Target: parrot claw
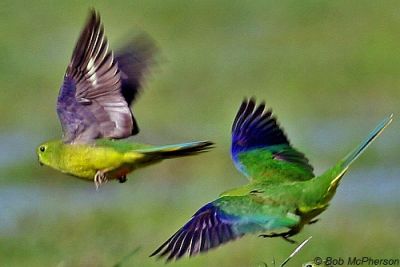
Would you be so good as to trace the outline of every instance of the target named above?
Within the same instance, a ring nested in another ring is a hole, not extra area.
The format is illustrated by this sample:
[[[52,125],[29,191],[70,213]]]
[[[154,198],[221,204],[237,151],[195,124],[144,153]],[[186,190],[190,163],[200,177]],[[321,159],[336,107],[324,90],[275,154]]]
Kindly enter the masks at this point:
[[[308,225],[309,224],[314,224],[320,220],[321,219],[316,219],[309,221]]]
[[[294,240],[289,238],[291,236],[288,232],[286,233],[279,233],[263,234],[259,235],[259,237],[268,238],[277,237],[281,237],[288,242],[293,244],[296,243],[298,243]]]
[[[294,240],[289,238],[290,237],[282,236],[283,239],[292,244],[293,244],[297,243],[298,242]]]
[[[96,187],[96,191],[98,191],[99,187],[103,184],[104,184],[108,182],[108,178],[106,176],[105,172],[99,170],[99,171],[96,172],[94,179],[95,187]]]
[[[120,177],[119,176],[118,180],[120,183],[124,183],[128,180],[127,179],[126,175],[124,175]]]

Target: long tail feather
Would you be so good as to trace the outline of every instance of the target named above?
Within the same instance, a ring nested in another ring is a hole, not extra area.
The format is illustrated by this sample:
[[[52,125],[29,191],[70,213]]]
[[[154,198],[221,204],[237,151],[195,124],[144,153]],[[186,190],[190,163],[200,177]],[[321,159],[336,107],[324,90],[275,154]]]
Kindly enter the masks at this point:
[[[184,157],[185,156],[195,155],[199,153],[205,152],[212,148],[213,148],[214,143],[207,141],[196,141],[198,142],[193,142],[180,144],[170,145],[160,147],[156,147],[147,149],[137,150],[135,152],[157,157],[164,158]]]
[[[392,114],[379,123],[375,129],[371,131],[367,138],[356,148],[348,154],[334,166],[326,171],[325,173],[315,179],[315,180],[312,182],[316,184],[312,187],[316,194],[321,194],[322,203],[327,203],[332,198],[341,179],[346,172],[349,167],[365,150],[382,132],[392,121],[394,115]]]
[[[362,143],[355,149],[348,154],[341,162],[341,167],[345,170],[360,156],[371,143],[375,140],[392,121],[393,119],[393,114],[392,114],[386,118],[380,123],[379,123],[376,127]]]

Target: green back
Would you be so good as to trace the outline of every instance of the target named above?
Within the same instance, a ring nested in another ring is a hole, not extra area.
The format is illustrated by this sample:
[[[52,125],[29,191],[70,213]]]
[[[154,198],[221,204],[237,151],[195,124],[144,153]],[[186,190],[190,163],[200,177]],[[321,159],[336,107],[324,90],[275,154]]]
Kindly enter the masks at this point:
[[[107,147],[108,147],[112,148],[121,153],[129,152],[130,151],[152,147],[151,145],[136,143],[131,142],[124,140],[101,139],[100,139],[97,139],[95,143],[96,146]]]
[[[270,181],[302,181],[311,179],[314,175],[312,169],[300,162],[296,162],[278,159],[276,155],[269,149],[255,149],[250,151],[238,154],[238,159],[241,165],[241,171],[253,180],[261,181],[265,180]],[[298,152],[287,146],[288,155],[290,153],[294,154]]]

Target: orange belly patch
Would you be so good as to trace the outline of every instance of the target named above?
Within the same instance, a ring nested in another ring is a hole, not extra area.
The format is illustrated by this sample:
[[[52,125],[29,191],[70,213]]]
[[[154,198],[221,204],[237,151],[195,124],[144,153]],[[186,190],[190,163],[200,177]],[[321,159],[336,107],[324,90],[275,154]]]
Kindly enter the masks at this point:
[[[114,170],[112,177],[113,176],[114,179],[118,179],[118,178],[126,176],[130,171],[131,173],[131,169],[127,167],[120,167],[122,168],[118,168],[115,172]]]

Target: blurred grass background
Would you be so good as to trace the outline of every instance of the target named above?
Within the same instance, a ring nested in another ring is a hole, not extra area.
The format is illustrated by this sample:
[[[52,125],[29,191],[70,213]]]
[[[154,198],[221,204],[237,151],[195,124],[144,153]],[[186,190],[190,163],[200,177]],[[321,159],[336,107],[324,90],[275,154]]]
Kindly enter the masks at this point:
[[[125,261],[123,266],[164,266],[163,262],[147,256],[179,228],[199,207],[227,189],[245,183],[245,179],[234,168],[229,157],[230,125],[243,96],[255,96],[266,101],[274,110],[294,145],[306,153],[319,174],[355,146],[384,116],[395,112],[395,121],[357,162],[346,176],[330,207],[321,217],[321,222],[307,228],[295,238],[300,242],[312,234],[313,239],[288,265],[297,266],[318,256],[346,257],[351,256],[400,257],[398,233],[400,189],[398,152],[400,148],[398,115],[400,104],[400,3],[396,1],[104,1],[5,1],[0,2],[0,148],[0,266],[112,266],[140,246],[140,251]],[[202,139],[214,140],[218,146],[212,152],[191,158],[170,160],[130,175],[126,184],[110,183],[96,193],[93,185],[38,166],[34,150],[37,144],[47,139],[60,137],[61,131],[55,109],[56,96],[74,46],[91,6],[100,11],[112,49],[119,48],[133,34],[145,31],[155,39],[161,51],[160,62],[148,79],[145,91],[133,108],[142,132],[132,140],[156,144],[163,144]],[[270,263],[274,257],[280,263],[296,247],[279,239],[262,239],[252,236],[226,245],[205,255],[176,262],[173,266],[258,266],[262,262]]]

